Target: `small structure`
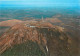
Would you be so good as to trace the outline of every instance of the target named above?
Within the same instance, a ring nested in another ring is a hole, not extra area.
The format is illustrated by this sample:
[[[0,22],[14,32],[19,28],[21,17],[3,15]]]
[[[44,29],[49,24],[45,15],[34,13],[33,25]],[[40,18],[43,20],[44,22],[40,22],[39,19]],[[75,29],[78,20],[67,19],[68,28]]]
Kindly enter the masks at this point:
[[[37,26],[26,25],[26,27],[36,28],[35,27]]]
[[[42,15],[42,20],[40,21],[44,22],[44,19]]]
[[[29,26],[33,28],[37,26]]]

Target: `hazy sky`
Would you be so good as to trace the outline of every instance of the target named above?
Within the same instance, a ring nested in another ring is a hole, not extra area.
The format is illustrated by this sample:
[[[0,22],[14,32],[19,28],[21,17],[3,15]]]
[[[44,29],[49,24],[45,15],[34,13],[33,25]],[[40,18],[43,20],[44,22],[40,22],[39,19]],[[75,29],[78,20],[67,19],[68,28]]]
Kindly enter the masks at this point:
[[[80,0],[0,0],[0,6],[4,6],[2,7],[7,6],[13,6],[11,7],[16,6],[24,6],[26,7],[33,6],[31,7],[38,6],[42,7],[47,6],[45,7],[50,6],[79,6],[80,4]]]

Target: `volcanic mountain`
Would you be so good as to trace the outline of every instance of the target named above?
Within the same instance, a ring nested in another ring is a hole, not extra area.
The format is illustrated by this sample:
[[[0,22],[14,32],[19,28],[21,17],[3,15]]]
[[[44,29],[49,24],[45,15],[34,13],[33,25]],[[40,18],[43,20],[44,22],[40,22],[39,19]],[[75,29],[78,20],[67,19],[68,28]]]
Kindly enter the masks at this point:
[[[70,45],[72,44],[72,40],[66,32],[64,31],[65,29],[61,27],[55,26],[54,26],[51,24],[47,22],[36,22],[38,23],[21,24],[17,24],[12,27],[0,37],[0,50],[1,56],[75,56],[73,52],[73,54],[69,51],[71,51]]]

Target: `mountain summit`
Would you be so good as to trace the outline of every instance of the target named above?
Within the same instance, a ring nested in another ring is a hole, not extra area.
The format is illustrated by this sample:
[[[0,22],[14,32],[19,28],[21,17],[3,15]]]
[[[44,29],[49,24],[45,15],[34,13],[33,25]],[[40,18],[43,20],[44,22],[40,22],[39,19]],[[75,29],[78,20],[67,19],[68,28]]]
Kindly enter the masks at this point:
[[[6,32],[1,36],[0,41],[0,52],[2,56],[7,56],[8,54],[8,56],[12,55],[19,56],[64,56],[64,55],[66,56],[70,56],[69,48],[68,45],[71,44],[71,39],[70,41],[69,36],[65,33],[64,28],[56,26],[54,26],[51,24],[46,22],[46,25],[43,21],[43,23],[41,22],[37,22],[39,23],[36,23],[32,24],[34,23],[24,24],[19,24],[15,25],[12,27]],[[11,53],[13,54],[10,54]]]

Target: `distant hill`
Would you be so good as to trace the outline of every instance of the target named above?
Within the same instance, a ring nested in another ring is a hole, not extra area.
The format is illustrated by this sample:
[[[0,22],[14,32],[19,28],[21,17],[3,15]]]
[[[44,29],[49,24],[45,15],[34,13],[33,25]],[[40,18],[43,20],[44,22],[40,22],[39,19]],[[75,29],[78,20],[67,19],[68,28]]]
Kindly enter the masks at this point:
[[[14,20],[9,20],[0,22],[0,26],[13,26],[13,25],[23,22],[21,20],[13,19]]]
[[[0,24],[0,26],[12,26],[16,24],[23,23],[36,22],[40,21],[42,19],[36,19],[38,20],[34,19],[29,19],[24,21],[16,19],[12,19],[12,20],[1,21]],[[47,18],[42,21],[53,23],[61,23],[62,21],[56,18]]]
[[[52,23],[61,23],[62,21],[57,18],[46,18],[45,20]]]

